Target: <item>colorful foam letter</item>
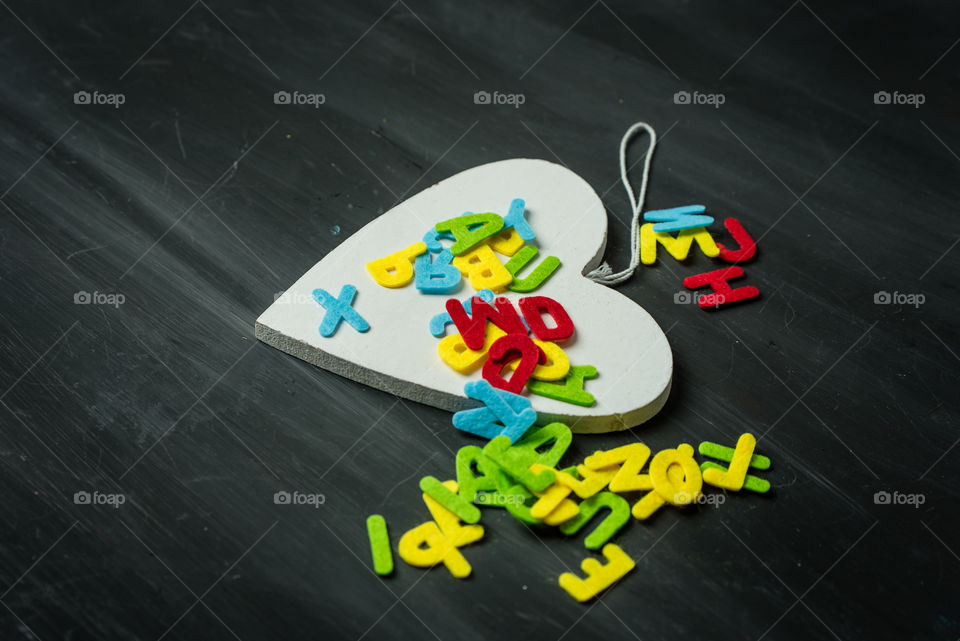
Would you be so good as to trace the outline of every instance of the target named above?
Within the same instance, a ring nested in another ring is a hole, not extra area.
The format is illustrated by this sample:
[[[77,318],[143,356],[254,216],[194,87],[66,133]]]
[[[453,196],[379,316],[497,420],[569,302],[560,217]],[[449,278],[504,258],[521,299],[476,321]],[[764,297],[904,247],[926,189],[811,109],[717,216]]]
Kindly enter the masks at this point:
[[[763,494],[769,491],[771,487],[770,482],[766,480],[753,475],[746,475],[742,489],[756,493]],[[710,461],[706,461],[701,464],[701,471],[713,469],[723,473],[727,472],[727,468]]]
[[[539,461],[522,447],[512,446],[508,438],[504,436],[498,436],[491,440],[483,449],[483,454],[498,465],[508,474],[531,491],[538,492],[544,490],[556,481],[556,475],[552,469],[543,469],[535,474],[529,467]]]
[[[488,238],[486,242],[494,251],[505,256],[512,257],[524,246],[524,241],[514,229],[509,229],[505,227],[502,231]]]
[[[556,256],[549,256],[542,260],[530,273],[526,278],[517,279],[518,272],[523,269],[538,255],[539,251],[535,246],[527,245],[522,248],[506,263],[505,267],[515,279],[508,287],[511,291],[522,293],[532,292],[542,285],[561,265],[561,261]]]
[[[442,237],[450,240],[454,240],[453,235],[449,233],[440,233],[432,228],[424,234],[423,240],[428,250],[433,253],[441,253],[444,249],[442,245],[439,241]]]
[[[517,394],[521,392],[538,364],[547,362],[545,353],[525,334],[508,334],[497,339],[489,349],[488,359],[483,366],[483,378],[495,387]],[[507,364],[518,357],[520,361],[508,381],[502,375],[502,371]]]
[[[474,290],[489,289],[495,292],[501,292],[512,282],[513,278],[509,271],[505,268],[491,248],[484,244],[464,254],[454,258],[453,263],[469,281]]]
[[[472,306],[472,315],[468,315],[462,303],[455,299],[448,299],[445,306],[447,311],[465,343],[470,349],[477,350],[482,348],[488,320],[508,334],[520,334],[526,336],[528,330],[510,300],[504,297],[495,299],[493,306],[479,297],[475,297],[471,300]]]
[[[527,488],[520,484],[512,483],[510,476],[501,470],[498,487],[499,494],[505,502],[505,508],[509,513],[522,523],[529,525],[539,525],[541,521],[533,517],[530,512],[532,505],[538,500]]]
[[[564,379],[568,375],[570,368],[570,362],[564,351],[555,343],[533,339],[534,343],[540,348],[543,354],[542,363],[537,365],[531,374],[531,379],[546,381],[556,381]],[[519,361],[511,361],[507,366],[512,369],[516,369]]]
[[[736,451],[735,449],[715,443],[705,441],[700,443],[698,450],[701,455],[727,462],[731,462]],[[750,459],[749,466],[754,469],[759,470],[766,470],[770,468],[771,462],[768,457],[754,453]]]
[[[524,241],[529,242],[535,240],[535,235],[533,230],[526,221],[524,217],[525,209],[525,200],[517,198],[512,200],[507,216],[504,219],[505,226],[514,228]]]
[[[644,213],[644,221],[656,223],[651,230],[657,233],[669,233],[691,228],[710,226],[715,220],[710,216],[702,215],[706,208],[701,205],[690,205],[660,210],[655,210]]]
[[[733,491],[739,491],[743,486],[756,444],[756,438],[751,433],[743,433],[738,440],[728,469],[725,473],[715,469],[703,471],[704,482],[714,486]]]
[[[537,414],[532,408],[529,400],[519,395],[493,388],[487,380],[466,383],[464,390],[467,396],[483,402],[485,407],[463,410],[453,414],[453,425],[458,429],[488,438],[503,435],[508,437],[512,443],[519,439],[535,422]]]
[[[576,534],[601,508],[608,508],[610,512],[585,539],[585,548],[592,550],[600,549],[610,538],[626,524],[630,517],[630,505],[624,498],[610,492],[602,492],[580,503],[578,515],[560,526],[561,532],[567,535]]]
[[[427,251],[426,243],[418,242],[406,248],[382,258],[366,263],[366,268],[374,280],[383,287],[398,288],[406,285],[415,277],[412,262],[417,256]]]
[[[620,469],[616,466],[604,468],[599,470],[594,470],[582,464],[570,469],[558,472],[558,482],[570,487],[577,496],[582,499],[591,497],[604,489]]]
[[[448,250],[444,250],[437,255],[436,259],[431,261],[431,253],[425,252],[415,259],[415,285],[418,290],[430,294],[446,294],[455,290],[460,284],[462,278],[460,270],[450,264],[454,256]]]
[[[393,558],[385,518],[381,515],[375,514],[368,517],[366,523],[375,573],[382,576],[390,575],[394,568]]]
[[[738,220],[734,218],[727,218],[724,222],[725,227],[738,244],[740,248],[736,250],[729,250],[725,246],[718,242],[716,244],[720,252],[719,255],[720,259],[732,263],[741,263],[749,261],[755,256],[756,250],[756,243],[746,231]]]
[[[442,562],[455,578],[467,578],[473,569],[460,552],[458,548],[481,539],[484,533],[483,527],[478,525],[461,526],[457,516],[453,514],[427,494],[423,494],[423,499],[434,520],[422,524],[405,533],[399,543],[398,550],[401,557],[408,564],[419,567],[429,567]],[[452,492],[456,492],[458,487],[455,481],[447,481],[443,485]]]
[[[454,540],[459,546],[480,539],[483,534],[483,526],[472,525],[462,526],[459,517],[439,503],[425,492],[422,497],[435,522],[444,535]],[[458,495],[458,486],[455,481],[449,480],[442,484],[447,490]]]
[[[609,483],[610,491],[618,493],[654,489],[649,476],[640,474],[650,455],[650,449],[642,443],[636,442],[606,451],[599,451],[584,460],[584,465],[589,468],[598,470],[619,464],[619,469]]]
[[[522,297],[519,301],[520,310],[528,324],[533,335],[544,341],[562,341],[573,335],[574,329],[573,321],[560,303],[551,298],[543,296]],[[554,327],[547,327],[546,323],[543,318],[544,313],[550,315],[555,323]]]
[[[469,524],[476,524],[480,519],[480,512],[478,508],[464,498],[453,492],[433,476],[427,476],[422,478],[419,484],[422,492],[430,497],[461,520]]]
[[[535,380],[528,381],[527,387],[531,393],[549,398],[582,406],[589,407],[595,402],[594,396],[584,390],[584,380],[595,378],[597,374],[597,369],[591,365],[571,366],[567,377],[559,383],[552,383]]]
[[[493,343],[506,334],[494,325],[489,325],[484,345],[481,350],[470,350],[465,344],[459,334],[454,334],[446,337],[438,343],[438,353],[441,359],[449,366],[460,373],[469,374],[483,364],[487,359],[489,350]]]
[[[515,482],[516,474],[528,483],[533,477],[535,485],[543,489],[566,474],[552,471],[536,473],[531,470],[532,466],[539,464],[549,468],[555,466],[572,442],[572,431],[563,423],[554,423],[532,430],[512,447],[503,435],[493,440],[499,441],[488,451],[470,446],[461,449],[457,456],[457,469],[458,479],[462,479],[464,498],[473,497],[474,502],[486,506],[504,507],[516,518],[525,524],[534,525],[542,522],[531,515],[531,508],[539,499],[520,483]],[[492,452],[511,469],[506,470],[495,461],[485,455],[484,451]]]
[[[589,600],[611,586],[635,567],[635,562],[615,544],[609,543],[603,547],[602,553],[606,558],[608,562],[604,565],[592,557],[588,557],[580,564],[586,578],[582,579],[571,573],[563,573],[559,578],[559,585],[579,602],[584,602]]]
[[[437,223],[434,228],[438,233],[451,233],[454,237],[456,242],[449,248],[454,257],[459,255],[482,242],[502,230],[504,226],[503,218],[497,214],[489,213],[480,213],[461,216]]]
[[[313,290],[312,294],[317,303],[327,309],[319,329],[320,334],[324,337],[330,337],[335,333],[341,321],[345,320],[356,330],[361,333],[367,332],[371,326],[357,311],[351,307],[357,292],[356,287],[345,283],[340,290],[339,296],[335,298],[325,290],[320,288]]]
[[[553,422],[528,433],[513,446],[514,451],[526,457],[531,463],[538,463],[550,467],[556,467],[563,455],[572,443],[572,432],[568,426],[559,422]],[[546,450],[542,449],[550,443],[550,448]]]
[[[675,449],[665,449],[656,454],[650,464],[649,475],[654,488],[634,505],[632,511],[633,516],[640,520],[646,519],[665,503],[670,503],[678,506],[687,505],[697,500],[702,490],[702,474],[693,457],[693,447],[687,444],[681,444]],[[676,468],[678,473],[672,475],[672,467]]]
[[[744,489],[759,493],[764,493],[770,490],[770,482],[746,473],[749,468],[761,470],[769,469],[770,461],[767,457],[754,454],[756,440],[752,434],[744,433],[739,438],[735,449],[708,442],[701,443],[698,449],[701,454],[730,463],[729,469],[711,462],[705,462],[700,465],[704,482],[714,486],[733,491]]]
[[[478,492],[491,493],[497,491],[497,479],[500,471],[498,466],[484,455],[481,449],[476,446],[466,446],[458,450],[456,458],[456,473],[460,496],[471,502],[477,502]],[[481,504],[504,507],[499,501],[484,500]],[[474,472],[475,468],[479,475]]]
[[[453,324],[452,320],[447,312],[442,312],[432,317],[430,321],[429,327],[431,335],[438,338],[444,337],[445,332],[445,328],[447,324]],[[485,289],[479,291],[475,294],[488,303],[493,301],[495,296],[491,290]],[[464,310],[468,313],[472,313],[472,303],[473,295],[463,301]]]
[[[579,507],[575,502],[567,498],[571,492],[571,488],[556,481],[544,490],[533,493],[539,498],[530,509],[530,515],[534,518],[539,519],[549,525],[559,525],[579,515]],[[531,472],[537,473],[550,469],[559,479],[559,472],[540,464],[535,464],[530,467]]]
[[[737,265],[726,268],[684,278],[684,287],[691,290],[709,286],[715,294],[707,297],[701,297],[698,303],[701,309],[709,310],[758,297],[760,292],[755,286],[740,287],[735,289],[731,288],[727,281],[743,276],[744,270]]]
[[[640,233],[641,262],[647,266],[656,263],[657,243],[661,244],[676,260],[685,260],[694,241],[696,241],[702,252],[709,257],[715,257],[719,255],[719,251],[711,235],[702,227],[683,229],[674,237],[666,233],[656,233],[653,229],[653,223],[647,223],[641,226]]]

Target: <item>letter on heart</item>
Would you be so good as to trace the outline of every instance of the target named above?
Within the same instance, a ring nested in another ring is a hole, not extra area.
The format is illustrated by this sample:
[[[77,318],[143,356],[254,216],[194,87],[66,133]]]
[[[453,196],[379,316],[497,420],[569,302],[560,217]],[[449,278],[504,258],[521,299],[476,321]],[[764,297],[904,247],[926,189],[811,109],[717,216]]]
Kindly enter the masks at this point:
[[[584,389],[596,398],[591,406],[582,406],[526,392],[541,423],[564,422],[575,432],[602,432],[630,428],[651,418],[665,404],[672,380],[672,355],[665,334],[646,311],[626,296],[582,276],[599,264],[606,244],[607,216],[597,193],[578,175],[561,166],[543,160],[511,159],[471,168],[430,187],[371,221],[312,267],[256,321],[256,338],[285,352],[349,378],[419,402],[457,412],[477,405],[464,394],[465,382],[481,380],[479,368],[464,376],[446,365],[438,356],[437,341],[428,328],[431,318],[444,311],[447,298],[463,299],[476,293],[466,277],[455,290],[442,294],[424,294],[412,282],[392,289],[376,284],[365,264],[417,244],[435,224],[471,212],[494,212],[506,218],[515,199],[524,200],[523,216],[537,237],[531,243],[545,256],[556,256],[563,264],[534,292],[502,292],[515,303],[523,296],[546,296],[560,303],[576,327],[575,334],[561,345],[572,366],[595,366],[599,375],[586,381]],[[325,310],[311,297],[315,288],[337,293],[345,283],[357,286],[352,308],[371,325],[365,334],[343,327],[328,339],[319,332]]]

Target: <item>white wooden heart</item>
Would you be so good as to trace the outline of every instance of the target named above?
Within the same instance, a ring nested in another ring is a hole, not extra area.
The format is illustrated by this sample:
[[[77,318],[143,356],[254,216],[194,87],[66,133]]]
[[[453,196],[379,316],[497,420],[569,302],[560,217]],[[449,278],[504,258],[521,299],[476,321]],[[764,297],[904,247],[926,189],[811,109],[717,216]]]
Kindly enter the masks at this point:
[[[553,297],[565,307],[576,327],[575,339],[562,345],[572,365],[595,365],[600,375],[586,382],[586,389],[597,398],[593,406],[583,407],[529,394],[540,423],[562,420],[576,432],[606,432],[633,427],[653,417],[666,402],[672,379],[672,354],[666,337],[652,317],[632,300],[583,276],[599,264],[606,244],[607,219],[603,204],[592,188],[575,173],[559,165],[536,159],[509,159],[468,169],[428,188],[373,220],[316,264],[263,313],[256,322],[256,337],[269,345],[335,373],[412,400],[452,411],[478,406],[463,394],[464,383],[481,377],[479,370],[468,377],[449,368],[437,355],[437,342],[428,329],[430,318],[444,311],[444,302],[452,295],[462,300],[475,293],[465,277],[458,291],[447,295],[426,295],[411,284],[392,290],[374,283],[364,264],[418,242],[434,224],[469,211],[506,213],[512,198],[525,199],[526,219],[535,232],[540,254],[521,276],[548,254],[559,257],[563,265],[533,294],[501,293],[514,301],[527,294]],[[321,336],[318,329],[326,311],[311,297],[314,289],[323,288],[336,297],[343,283],[358,287],[354,307],[370,324],[370,331],[361,334],[344,322],[330,339]]]

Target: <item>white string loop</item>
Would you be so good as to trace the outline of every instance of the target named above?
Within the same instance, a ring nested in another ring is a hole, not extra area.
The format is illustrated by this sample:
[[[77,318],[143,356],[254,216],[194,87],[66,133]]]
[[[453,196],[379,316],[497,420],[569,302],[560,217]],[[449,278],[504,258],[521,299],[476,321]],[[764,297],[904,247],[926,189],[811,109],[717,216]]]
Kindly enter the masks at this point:
[[[607,262],[603,262],[595,269],[588,273],[587,277],[598,283],[610,286],[616,285],[628,279],[635,271],[639,265],[640,259],[640,250],[639,237],[640,219],[645,199],[651,161],[657,140],[655,130],[645,122],[636,122],[625,132],[620,144],[620,164],[621,180],[627,192],[633,211],[631,230],[631,257],[629,266],[625,269],[615,273]],[[646,131],[650,139],[645,159],[640,187],[639,196],[636,198],[627,174],[627,150],[629,143],[636,133],[641,130]]]

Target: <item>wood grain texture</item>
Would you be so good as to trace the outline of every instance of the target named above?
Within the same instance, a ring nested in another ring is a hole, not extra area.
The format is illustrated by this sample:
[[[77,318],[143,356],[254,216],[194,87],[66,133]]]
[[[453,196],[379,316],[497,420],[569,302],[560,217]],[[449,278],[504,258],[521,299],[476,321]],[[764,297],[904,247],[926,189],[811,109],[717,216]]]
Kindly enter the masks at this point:
[[[952,639],[959,637],[957,500],[958,234],[957,8],[949,3],[704,2],[476,3],[406,0],[400,3],[162,4],[7,2],[2,32],[0,235],[0,476],[5,506],[0,535],[0,618],[4,639],[488,639],[497,638]],[[348,236],[400,200],[467,167],[511,157],[540,157],[566,165],[593,186],[612,215],[606,256],[616,270],[627,262],[629,206],[618,182],[616,147],[626,126],[642,118],[660,132],[647,205],[653,209],[702,201],[716,217],[736,216],[761,242],[744,282],[760,287],[763,300],[713,315],[673,302],[684,277],[714,268],[703,256],[644,268],[618,290],[644,306],[669,335],[676,369],[669,402],[655,418],[633,433],[575,437],[569,461],[641,437],[653,450],[706,440],[732,445],[743,430],[758,434],[758,452],[772,459],[770,496],[732,495],[717,509],[670,510],[625,528],[615,541],[637,561],[637,569],[594,607],[578,605],[556,586],[557,577],[585,558],[582,538],[525,529],[503,512],[484,511],[485,540],[465,552],[475,571],[467,582],[400,564],[386,582],[371,572],[364,519],[383,513],[394,538],[427,518],[416,482],[425,475],[451,479],[456,448],[477,442],[452,428],[449,413],[403,401],[314,367],[253,340],[253,321],[275,295]],[[280,90],[325,94],[319,108],[273,103]],[[520,108],[473,103],[479,90],[524,94]],[[876,91],[925,94],[922,107],[874,104]],[[73,103],[80,90],[124,94],[121,107]],[[878,491],[924,494],[920,508],[874,503]],[[120,508],[73,503],[80,491],[124,494]],[[678,91],[724,94],[721,107],[675,104]],[[274,504],[280,491],[324,494],[319,507]],[[873,303],[880,291],[925,295],[922,306]],[[123,305],[74,304],[77,292],[124,295]]]

